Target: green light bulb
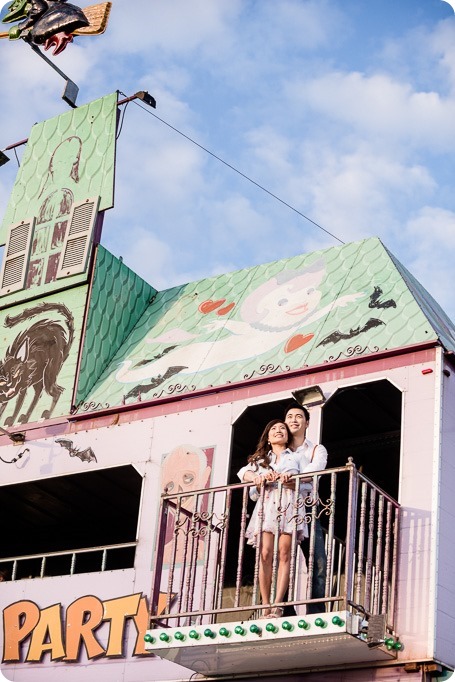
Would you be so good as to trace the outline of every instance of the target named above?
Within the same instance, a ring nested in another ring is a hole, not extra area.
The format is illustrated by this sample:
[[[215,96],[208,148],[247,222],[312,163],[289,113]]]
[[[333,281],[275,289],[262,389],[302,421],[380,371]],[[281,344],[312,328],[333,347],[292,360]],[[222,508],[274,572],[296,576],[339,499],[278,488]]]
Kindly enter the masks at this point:
[[[315,621],[315,625],[318,627],[322,628],[326,628],[327,626],[327,622],[321,618],[317,618]]]
[[[184,641],[185,639],[185,635],[179,631],[175,633],[175,639],[180,641]]]
[[[260,627],[256,624],[252,624],[250,627],[250,632],[254,634],[261,634],[262,631]]]
[[[144,641],[148,643],[154,644],[156,640],[155,639],[152,635],[151,635],[147,633],[144,637]]]
[[[200,638],[200,634],[195,630],[191,630],[189,633],[189,637],[192,639],[198,640]]]
[[[209,638],[213,639],[216,637],[216,633],[209,628],[207,628],[204,632],[204,636]]]
[[[242,635],[242,636],[246,634],[246,629],[239,625],[237,627],[236,625],[234,632],[238,635]]]
[[[335,625],[342,627],[344,626],[345,622],[345,621],[338,616],[334,616],[332,619],[332,623]]]
[[[278,627],[277,627],[272,623],[267,623],[266,627],[266,631],[274,633],[278,632]]]
[[[403,644],[400,642],[396,641],[393,645],[393,647],[391,647],[395,650],[400,651],[403,649]]]
[[[394,643],[394,639],[390,637],[384,640],[385,645],[388,647],[392,647]]]
[[[290,622],[286,621],[285,620],[282,624],[283,631],[284,630],[291,632],[294,628],[294,627]]]
[[[307,630],[310,628],[310,624],[304,620],[302,619],[298,621],[298,627],[302,629]]]
[[[169,642],[170,640],[170,636],[164,632],[160,634],[160,640],[164,642]]]
[[[230,632],[227,628],[223,627],[219,629],[219,634],[224,637],[230,637]]]

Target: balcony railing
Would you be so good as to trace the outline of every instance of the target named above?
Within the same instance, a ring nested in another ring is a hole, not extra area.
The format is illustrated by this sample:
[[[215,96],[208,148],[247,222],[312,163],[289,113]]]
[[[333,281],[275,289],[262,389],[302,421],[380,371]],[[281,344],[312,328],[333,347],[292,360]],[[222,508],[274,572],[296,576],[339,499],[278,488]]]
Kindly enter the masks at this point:
[[[15,580],[39,578],[68,575],[91,572],[100,572],[122,568],[134,567],[134,559],[137,542],[117,544],[63,551],[11,557],[0,558],[0,570],[5,575],[4,580]]]
[[[348,612],[359,615],[368,623],[378,616],[384,633],[394,631],[395,596],[397,580],[397,552],[399,504],[359,472],[351,459],[346,466],[295,477],[294,523],[288,601],[274,604],[280,606],[293,605],[298,614],[304,614],[309,604],[318,604],[321,612]],[[246,546],[245,533],[253,506],[249,498],[250,483],[196,490],[193,494],[181,493],[162,496],[153,587],[151,598],[152,627],[169,628],[244,620],[258,616],[264,607],[261,603],[259,591],[260,548]],[[317,520],[322,524],[326,548],[325,595],[316,600],[312,596],[313,574],[315,570],[315,544]],[[296,540],[297,526],[303,518],[308,525],[309,537],[309,558],[307,567]],[[276,536],[274,549],[271,600],[273,605],[278,569],[278,541]],[[313,493],[308,493],[305,499],[298,495],[300,480],[311,481]]]

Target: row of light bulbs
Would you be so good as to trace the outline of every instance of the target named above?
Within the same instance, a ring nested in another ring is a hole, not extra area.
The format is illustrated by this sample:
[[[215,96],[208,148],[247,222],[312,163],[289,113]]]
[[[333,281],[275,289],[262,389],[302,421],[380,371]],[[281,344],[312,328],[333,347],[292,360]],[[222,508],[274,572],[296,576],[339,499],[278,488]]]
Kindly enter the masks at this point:
[[[202,634],[193,628],[188,634],[189,639],[200,640],[202,636],[209,639],[216,639],[217,633],[212,628],[206,628]],[[273,622],[268,622],[265,627],[265,631],[276,634],[280,628]],[[249,626],[250,633],[260,636],[262,633],[262,627],[254,623]],[[323,629],[327,627],[328,621],[320,617],[314,620],[314,625],[319,628]],[[287,632],[291,632],[295,629],[293,624],[286,620],[281,623],[281,628]],[[223,626],[219,629],[218,633],[221,637],[228,638],[233,634],[229,629]],[[235,635],[243,636],[247,634],[247,628],[241,625],[237,625],[234,630]],[[304,630],[310,630],[311,624],[307,621],[302,619],[297,622],[297,627]],[[159,640],[164,643],[169,643],[172,639],[171,635],[163,631],[159,636]],[[332,617],[332,623],[337,626],[342,627],[345,625],[345,621],[338,616]],[[184,633],[177,631],[174,635],[175,640],[181,642],[185,641],[186,637]],[[157,639],[148,633],[144,637],[145,641],[150,644],[155,644]]]

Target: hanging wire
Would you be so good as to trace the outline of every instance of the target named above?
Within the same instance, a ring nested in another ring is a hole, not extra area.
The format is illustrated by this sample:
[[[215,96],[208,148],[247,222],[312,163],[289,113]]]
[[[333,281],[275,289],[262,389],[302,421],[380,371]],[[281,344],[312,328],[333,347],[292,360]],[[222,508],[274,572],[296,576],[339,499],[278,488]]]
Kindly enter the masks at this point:
[[[147,113],[189,141],[239,175],[297,214],[342,244],[346,243],[345,242],[293,206],[235,167],[196,141],[192,138],[145,107],[135,100],[133,100],[134,104]]]
[[[129,103],[129,101],[127,101],[122,111],[122,113],[116,137],[116,140],[118,140],[122,131],[123,125],[125,118],[126,111]],[[124,93],[119,93],[122,94]]]

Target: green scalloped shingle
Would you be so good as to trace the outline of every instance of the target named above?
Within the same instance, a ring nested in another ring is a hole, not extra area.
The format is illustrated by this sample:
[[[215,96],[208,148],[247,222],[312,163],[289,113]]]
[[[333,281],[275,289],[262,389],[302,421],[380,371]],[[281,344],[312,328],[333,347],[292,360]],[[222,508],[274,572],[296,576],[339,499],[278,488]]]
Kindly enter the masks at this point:
[[[103,247],[98,246],[97,255],[83,350],[77,392],[77,403],[84,399],[116,352],[121,346],[145,310],[156,291],[149,285]]]

